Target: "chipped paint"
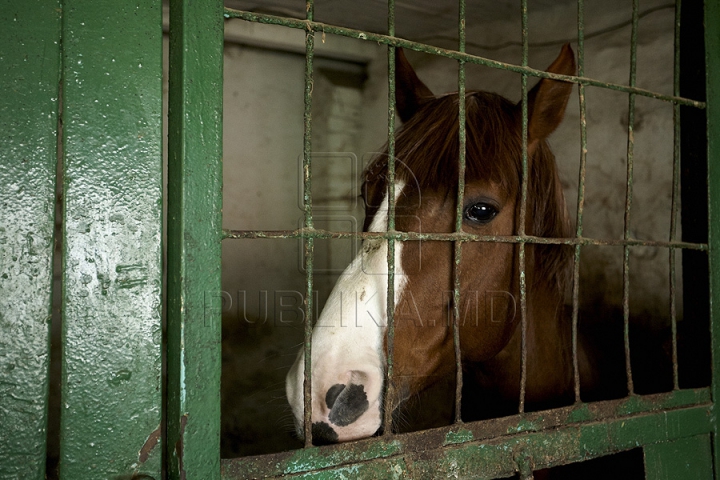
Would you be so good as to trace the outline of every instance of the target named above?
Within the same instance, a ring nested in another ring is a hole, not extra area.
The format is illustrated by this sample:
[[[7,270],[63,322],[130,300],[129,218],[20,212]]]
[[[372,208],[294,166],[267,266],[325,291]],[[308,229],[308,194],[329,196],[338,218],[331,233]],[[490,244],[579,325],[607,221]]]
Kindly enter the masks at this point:
[[[161,433],[161,426],[159,425],[148,437],[138,453],[138,463],[141,464],[145,463],[147,461],[150,454],[157,445],[159,441]]]
[[[474,437],[472,431],[463,429],[455,431],[451,431],[446,434],[445,439],[444,445],[458,444],[467,442],[472,441]]]

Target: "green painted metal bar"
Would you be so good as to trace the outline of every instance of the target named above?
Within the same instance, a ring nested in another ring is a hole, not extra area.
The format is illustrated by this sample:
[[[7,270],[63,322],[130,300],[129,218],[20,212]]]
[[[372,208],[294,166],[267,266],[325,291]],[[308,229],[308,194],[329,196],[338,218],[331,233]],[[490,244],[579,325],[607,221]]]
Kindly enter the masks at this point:
[[[524,412],[527,377],[527,310],[526,259],[525,244],[521,243],[518,247],[520,312],[521,346],[521,362],[519,404],[519,412]],[[521,102],[522,106],[521,115],[521,120],[522,171],[519,214],[518,219],[518,236],[525,237],[527,210],[528,181],[528,94],[527,75],[523,73],[521,77]],[[521,26],[522,44],[521,65],[525,68],[528,64],[528,5],[527,0],[521,0]]]
[[[62,412],[61,417],[60,477],[65,478],[112,478],[144,475],[161,478],[161,414],[162,162],[162,6],[160,0],[134,3],[88,0],[65,0],[63,4],[63,160],[64,172]]]
[[[720,2],[713,0],[707,0],[704,6],[705,45],[706,65],[707,136],[708,186],[709,257],[710,283],[710,317],[712,356],[712,399],[716,405],[720,397]],[[720,432],[717,408],[713,417],[714,428],[713,437],[713,454],[716,476],[720,465]]]
[[[479,472],[489,477],[511,475],[515,463],[514,452],[521,452],[532,460],[538,468],[587,459],[644,444],[649,444],[709,433],[713,427],[710,420],[710,390],[705,388],[585,404],[433,429],[385,438],[368,439],[351,443],[258,456],[223,460],[223,478],[271,478],[296,475],[312,477],[314,469],[327,478],[337,478],[341,472],[369,468],[373,465],[388,465],[387,461],[398,462],[417,474],[436,475],[430,478],[445,478],[454,466],[473,469],[471,474],[456,470],[460,478],[483,478]],[[561,437],[572,442],[558,443]],[[407,478],[424,478],[410,474]]]
[[[626,195],[623,236],[626,241],[630,238],[630,219],[632,206],[633,188],[634,142],[635,102],[635,94],[629,92],[628,121],[627,160]],[[629,309],[630,279],[629,256],[630,247],[626,244],[623,249],[623,295],[622,299],[625,361],[625,366],[627,381],[627,390],[630,395],[634,394],[634,385],[632,376],[629,331],[629,321],[630,313]],[[632,20],[630,64],[630,75],[629,82],[630,86],[635,86],[637,65],[637,46],[638,12],[639,8],[638,0],[633,0],[632,7]]]
[[[304,265],[306,276],[306,289],[304,301],[304,368],[303,391],[303,423],[305,446],[308,447],[312,445],[312,385],[311,378],[312,366],[311,362],[312,352],[314,255],[314,238],[306,238],[304,244]],[[312,103],[313,81],[314,32],[308,28],[305,37],[304,104],[303,133],[303,183],[304,193],[303,197],[304,223],[306,228],[313,228],[312,186],[311,181],[312,139]],[[314,14],[314,5],[313,0],[306,0],[306,19],[312,22]]]
[[[673,441],[647,445],[644,449],[646,480],[699,479],[706,479],[713,478],[713,471],[711,439],[709,434],[701,435],[678,439]]]
[[[467,63],[476,64],[541,78],[549,78],[583,85],[600,87],[623,92],[630,93],[666,101],[699,108],[705,108],[705,103],[686,98],[669,96],[641,88],[603,82],[590,78],[561,75],[531,68],[497,61],[478,56],[433,46],[396,37],[326,24],[319,22],[308,22],[304,20],[237,10],[225,8],[225,18],[239,18],[247,21],[277,25],[283,25],[291,28],[304,29],[311,28],[316,31],[379,43],[404,48],[457,60],[463,60]]]
[[[387,320],[386,340],[387,356],[387,365],[385,375],[383,420],[384,434],[388,436],[393,434],[392,419],[392,410],[395,394],[395,387],[393,383],[394,371],[395,289],[395,238],[388,238],[387,262],[388,266],[386,310]],[[388,46],[388,111],[388,173],[387,177],[388,187],[388,209],[387,232],[395,232],[396,187],[395,182],[395,169],[396,165],[395,152],[395,118],[396,98],[395,89],[396,85],[395,64],[396,51],[394,46]],[[388,0],[388,36],[395,36],[395,0]]]
[[[587,159],[587,121],[585,91],[585,86],[579,83],[578,88],[580,120],[580,161],[578,177],[578,189],[576,219],[576,238],[582,238],[583,228],[583,218],[585,191],[585,183]],[[578,329],[579,307],[581,245],[576,245],[574,251],[572,286],[572,345],[574,388],[575,402],[581,402],[579,362],[578,355]],[[584,76],[584,60],[585,56],[584,41],[584,0],[577,0],[578,48],[578,76]]]
[[[0,387],[0,478],[45,479],[49,353],[52,300],[56,167],[57,151],[61,21],[59,0],[24,2],[1,0],[0,5],[0,89],[3,93],[0,97],[0,236]]]
[[[219,477],[220,425],[221,260],[222,218],[222,111],[223,33],[222,1],[173,0],[170,5],[168,218],[167,369],[167,457],[169,478],[210,479]]]
[[[463,380],[462,360],[459,324],[460,326],[461,284],[462,241],[454,241],[453,295],[453,341],[456,371],[455,380],[455,390],[454,423],[462,423],[461,413]],[[458,171],[458,186],[455,217],[455,229],[456,233],[462,233],[465,183],[466,159],[466,105],[465,64],[464,60],[458,60],[458,140],[459,144]],[[459,52],[465,52],[466,34],[466,9],[465,0],[459,0],[458,5],[459,12],[458,33],[458,48]]]
[[[669,241],[673,242],[676,237],[677,216],[679,204],[679,194],[681,159],[681,127],[680,106],[673,103],[673,171]],[[672,337],[672,350],[673,384],[674,389],[679,389],[678,347],[677,340],[677,321],[676,274],[676,252],[675,248],[669,248],[669,275],[670,313]],[[679,95],[680,87],[680,64],[681,0],[676,0],[675,5],[674,36],[673,95]]]

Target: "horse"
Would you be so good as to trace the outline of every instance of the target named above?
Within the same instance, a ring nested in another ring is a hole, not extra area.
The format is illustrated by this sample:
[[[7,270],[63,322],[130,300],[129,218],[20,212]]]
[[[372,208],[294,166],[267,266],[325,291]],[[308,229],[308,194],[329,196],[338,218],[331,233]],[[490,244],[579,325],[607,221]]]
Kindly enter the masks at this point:
[[[398,232],[454,233],[459,170],[458,101],[466,102],[466,160],[462,231],[478,235],[511,236],[520,233],[522,166],[522,100],[517,104],[497,94],[471,90],[461,100],[456,93],[435,96],[417,75],[400,48],[396,56],[396,108],[402,122],[395,139],[396,168],[394,198],[389,198],[387,148],[371,162],[363,175],[363,195],[366,205],[365,232],[387,232],[389,202],[395,202],[395,227]],[[342,442],[371,436],[386,427],[382,425],[387,322],[388,244],[384,238],[365,238],[359,253],[334,287],[312,331],[311,378],[312,433],[315,444]],[[519,244],[467,241],[461,246],[459,325],[462,364],[468,384],[473,382],[486,397],[497,399],[479,417],[506,413],[510,404],[517,410],[521,372],[521,334],[519,308]],[[453,242],[409,240],[395,242],[394,311],[395,325],[392,409],[442,379],[454,378],[456,368],[452,329],[453,295]],[[574,390],[570,323],[562,312],[573,252],[569,246],[527,243],[525,247],[527,374],[525,400],[528,410],[572,403]],[[554,157],[546,140],[562,120],[573,84],[544,77],[527,94],[527,198],[524,231],[528,236],[571,238],[571,227]],[[286,392],[298,432],[302,438],[304,354],[302,347],[286,378]],[[573,49],[567,43],[546,71],[564,75],[576,74]],[[578,352],[580,365],[587,363],[581,347]]]

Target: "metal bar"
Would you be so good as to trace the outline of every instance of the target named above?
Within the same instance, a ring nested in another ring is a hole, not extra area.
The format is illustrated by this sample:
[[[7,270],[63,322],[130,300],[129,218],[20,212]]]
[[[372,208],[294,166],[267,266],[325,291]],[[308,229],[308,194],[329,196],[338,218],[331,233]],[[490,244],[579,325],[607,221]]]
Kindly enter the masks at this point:
[[[162,2],[158,0],[138,3],[86,0],[65,0],[62,5],[63,27],[63,190],[62,401],[60,437],[60,478],[160,477],[161,473],[161,434],[162,254]]]
[[[169,478],[218,478],[220,473],[220,422],[221,318],[222,152],[223,23],[221,1],[172,0],[170,7],[168,178],[167,313],[167,466]]]
[[[308,28],[328,34],[339,35],[422,52],[457,60],[463,60],[467,63],[476,64],[541,78],[548,78],[572,83],[599,87],[648,97],[698,108],[705,108],[705,103],[685,98],[665,95],[640,88],[611,83],[603,82],[589,78],[563,75],[547,72],[529,67],[516,65],[497,61],[478,56],[433,46],[396,37],[315,22],[309,22],[299,19],[254,13],[225,8],[225,18],[239,18],[247,21],[285,26],[304,30]]]
[[[427,465],[429,474],[436,474],[435,478],[451,476],[442,474],[446,468],[452,475],[453,460],[458,460],[454,453],[476,448],[485,452],[486,463],[474,456],[474,472],[459,477],[477,478],[478,472],[488,475],[497,468],[514,468],[512,457],[495,458],[489,445],[503,445],[511,455],[536,438],[541,442],[547,441],[550,457],[560,453],[565,463],[587,459],[617,449],[634,448],[638,445],[665,441],[710,432],[713,426],[707,412],[711,407],[710,389],[682,390],[667,393],[575,405],[546,411],[534,412],[399,435],[389,438],[372,438],[346,444],[323,447],[321,451],[313,449],[223,460],[223,478],[272,478],[281,476],[306,474],[319,468],[329,477],[332,470],[353,472],[354,467],[376,464],[386,465],[386,460],[397,459],[405,466],[429,458],[433,465]],[[564,431],[573,431],[573,447],[554,450],[550,447],[553,434]],[[538,455],[532,455],[538,468],[543,466]],[[683,416],[692,411],[703,412],[687,417]],[[647,428],[650,423],[661,428]],[[346,477],[356,477],[351,472]]]
[[[630,218],[632,203],[634,136],[635,93],[629,93],[628,120],[627,163],[626,196],[624,222],[624,239],[630,239]],[[632,374],[629,333],[629,287],[630,281],[629,258],[630,247],[626,244],[623,249],[623,320],[625,363],[627,382],[627,388],[630,395],[634,394],[634,388]],[[629,82],[630,86],[634,86],[636,82],[637,32],[638,22],[638,0],[633,0],[632,13],[631,47],[630,62],[630,75]]]
[[[676,237],[676,232],[679,192],[681,157],[680,106],[673,103],[673,174],[669,241],[673,242]],[[673,383],[674,389],[679,389],[678,354],[677,336],[676,293],[676,252],[674,248],[669,248],[669,257],[670,311],[672,337],[672,349]],[[679,95],[680,83],[680,50],[681,0],[676,0],[675,7],[674,38],[674,58],[673,95]]]
[[[478,235],[464,232],[458,233],[382,232],[337,232],[320,229],[303,229],[293,230],[225,230],[225,238],[232,239],[245,239],[252,238],[275,239],[304,238],[329,239],[393,239],[401,241],[431,240],[446,241],[505,243],[527,243],[534,244],[573,245],[638,246],[683,249],[701,251],[709,250],[708,244],[677,241],[654,241],[634,239],[612,239],[606,240],[586,238],[561,238],[539,237],[527,235],[523,236],[518,235],[510,236]]]
[[[520,243],[519,248],[519,278],[521,345],[521,361],[519,407],[519,412],[523,414],[525,407],[525,398],[527,378],[527,315],[526,268],[525,243]],[[522,73],[521,78],[522,125],[522,175],[518,232],[519,236],[524,236],[527,211],[528,167],[528,98],[527,75]],[[521,16],[522,52],[521,65],[526,68],[528,62],[528,37],[527,0],[521,0]]]
[[[17,2],[2,0],[0,4],[0,91],[0,131],[4,132],[0,146],[0,282],[0,404],[0,478],[45,479],[48,410],[51,313],[52,309],[55,200],[57,157],[61,28],[60,1]]]
[[[383,423],[385,436],[392,435],[392,410],[395,392],[393,383],[394,371],[395,291],[394,287],[395,277],[395,238],[388,238],[387,262],[388,266],[386,313],[387,317],[386,343],[387,347],[387,365],[385,383],[384,408],[384,416]],[[396,54],[395,47],[388,46],[388,144],[388,173],[387,177],[388,213],[388,219],[387,232],[395,232],[395,199],[396,195],[395,174],[395,106],[396,99],[395,94],[395,58]],[[388,36],[395,36],[395,0],[388,0]]]
[[[312,446],[312,362],[313,292],[314,238],[306,238],[304,244],[304,264],[306,275],[306,289],[304,303],[305,312],[304,327],[304,368],[303,389],[304,435],[306,448]],[[312,137],[312,109],[313,75],[314,30],[308,29],[305,36],[305,49],[304,98],[303,149],[303,183],[304,193],[303,197],[304,219],[305,228],[313,228],[312,190],[311,181]],[[312,22],[314,15],[314,0],[306,0],[306,13],[307,21]]]
[[[580,161],[578,179],[578,188],[576,222],[576,238],[582,238],[583,228],[583,218],[587,154],[587,124],[585,90],[585,85],[578,85],[581,141],[580,150]],[[572,286],[572,348],[575,403],[580,402],[580,376],[578,358],[578,336],[580,263],[581,245],[576,245],[574,251]],[[584,0],[578,0],[577,6],[578,42],[578,76],[584,76]]]
[[[660,480],[689,478],[700,479],[707,479],[714,478],[713,471],[711,434],[703,434],[666,442],[648,445],[644,449],[644,460],[646,476],[646,480]]]
[[[454,244],[453,293],[453,338],[456,372],[454,422],[462,423],[462,394],[463,382],[462,359],[460,337],[460,319],[461,299],[460,295],[461,283],[462,242],[457,240]],[[459,59],[458,64],[458,139],[459,143],[458,172],[458,187],[455,217],[455,229],[456,233],[462,233],[466,163],[466,109],[465,62]],[[466,30],[466,11],[465,0],[459,0],[459,20],[458,31],[459,43],[458,48],[460,52],[465,52]]]
[[[712,349],[712,378],[711,391],[714,404],[720,399],[720,167],[720,3],[716,1],[706,1],[704,5],[706,72],[707,125],[708,207],[709,242],[710,298],[710,322]],[[716,471],[720,462],[720,431],[718,425],[718,414],[716,409],[713,415],[714,428],[713,437],[713,452]]]

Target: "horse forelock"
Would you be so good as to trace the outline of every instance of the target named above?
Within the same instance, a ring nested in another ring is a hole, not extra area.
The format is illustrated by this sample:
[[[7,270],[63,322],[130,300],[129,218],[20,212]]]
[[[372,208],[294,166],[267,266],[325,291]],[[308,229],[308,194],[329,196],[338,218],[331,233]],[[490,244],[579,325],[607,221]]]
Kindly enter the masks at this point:
[[[395,140],[396,178],[408,185],[415,185],[422,191],[429,191],[454,198],[458,183],[459,131],[458,94],[450,94],[426,102],[414,116],[397,131]],[[520,106],[499,95],[487,92],[471,92],[466,95],[466,160],[465,183],[482,182],[494,183],[519,205],[522,176],[522,147]],[[554,156],[547,144],[543,139],[528,160],[529,176],[526,233],[538,237],[565,238],[571,236],[571,230]],[[536,245],[535,284],[553,285],[562,292],[568,277],[571,255],[570,247],[552,245]],[[388,150],[386,145],[384,152],[374,158],[364,173],[364,193],[374,198],[365,198],[368,205],[378,204],[386,192]],[[374,209],[368,206],[366,228],[374,215]]]

